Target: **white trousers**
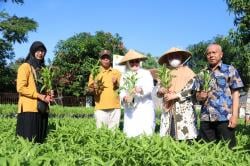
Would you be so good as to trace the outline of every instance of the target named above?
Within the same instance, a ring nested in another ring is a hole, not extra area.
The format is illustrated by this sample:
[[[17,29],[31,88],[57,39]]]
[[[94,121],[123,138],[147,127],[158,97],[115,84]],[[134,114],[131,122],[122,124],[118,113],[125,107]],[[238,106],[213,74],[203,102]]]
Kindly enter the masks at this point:
[[[96,124],[97,128],[101,128],[99,127],[105,126],[109,128],[110,129],[114,129],[119,127],[121,113],[120,109],[106,109],[104,110],[96,110],[94,114],[96,120]]]

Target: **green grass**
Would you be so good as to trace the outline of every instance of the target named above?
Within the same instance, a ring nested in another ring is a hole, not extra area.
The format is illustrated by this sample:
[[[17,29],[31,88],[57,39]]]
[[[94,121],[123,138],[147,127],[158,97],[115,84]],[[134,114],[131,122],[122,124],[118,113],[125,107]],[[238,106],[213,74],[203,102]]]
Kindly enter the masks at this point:
[[[142,136],[134,138],[128,138],[119,130],[111,131],[105,128],[97,129],[93,118],[69,118],[71,117],[59,118],[49,118],[49,133],[45,144],[35,144],[15,136],[15,132],[16,118],[0,118],[0,165],[120,165],[207,165],[249,165],[250,161],[250,139],[249,135],[250,131],[250,126],[245,127],[241,120],[237,130],[237,137],[238,143],[237,147],[233,150],[228,149],[226,143],[222,142],[217,144],[211,143],[202,143],[194,141],[190,144],[184,141],[180,142],[167,137],[159,137],[158,132],[151,137]],[[3,107],[1,104],[0,111]],[[14,106],[7,106],[14,108]]]

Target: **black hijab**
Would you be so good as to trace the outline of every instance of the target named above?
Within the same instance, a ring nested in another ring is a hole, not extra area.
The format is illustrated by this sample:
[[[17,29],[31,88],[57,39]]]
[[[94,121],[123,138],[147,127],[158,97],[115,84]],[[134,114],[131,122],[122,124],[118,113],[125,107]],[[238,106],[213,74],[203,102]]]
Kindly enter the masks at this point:
[[[42,67],[46,67],[45,66],[44,58],[40,60],[35,57],[35,52],[41,49],[43,49],[45,52],[46,55],[47,50],[45,46],[42,42],[38,41],[34,41],[36,42],[33,42],[30,48],[30,50],[25,60],[25,62],[30,64],[35,70],[37,77],[38,78],[40,78],[40,72]],[[40,91],[42,86],[41,82],[37,81],[36,82],[36,88],[39,93]]]
[[[36,42],[33,42],[30,48],[30,50],[25,60],[25,62],[26,62],[33,66],[36,70],[41,68],[45,66],[44,58],[41,60],[40,60],[36,58],[35,57],[35,52],[39,50],[39,49],[43,49],[45,52],[46,55],[47,50],[45,46],[42,42],[38,41],[34,41]]]

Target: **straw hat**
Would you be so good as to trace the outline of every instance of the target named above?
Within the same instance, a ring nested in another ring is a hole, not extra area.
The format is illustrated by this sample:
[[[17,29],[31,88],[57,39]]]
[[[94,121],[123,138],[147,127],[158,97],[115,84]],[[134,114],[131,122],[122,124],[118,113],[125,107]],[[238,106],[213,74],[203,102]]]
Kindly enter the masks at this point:
[[[144,60],[148,58],[142,54],[138,52],[135,52],[137,51],[130,49],[132,50],[129,50],[121,60],[119,64],[120,65],[125,65],[127,61],[133,60],[135,59]]]
[[[192,55],[189,51],[183,50],[174,47],[172,48],[166,52],[159,58],[158,63],[162,65],[162,64],[166,63],[167,66],[169,66],[169,63],[167,57],[169,56],[178,55],[182,56],[182,63],[186,61],[188,58],[192,56]]]

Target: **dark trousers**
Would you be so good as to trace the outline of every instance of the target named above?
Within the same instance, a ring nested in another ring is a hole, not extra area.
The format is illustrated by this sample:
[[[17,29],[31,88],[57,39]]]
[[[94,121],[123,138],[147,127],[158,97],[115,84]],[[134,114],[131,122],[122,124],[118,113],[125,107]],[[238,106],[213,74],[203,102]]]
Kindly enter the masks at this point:
[[[208,142],[215,141],[217,142],[218,141],[222,140],[229,141],[229,147],[230,149],[236,146],[236,140],[235,133],[235,129],[231,128],[228,128],[229,121],[210,122],[208,121],[201,121],[200,126],[200,133],[201,139],[202,139]]]
[[[27,139],[31,142],[34,138],[34,142],[39,143],[43,143],[47,135],[48,123],[48,115],[47,113],[41,114],[43,113],[33,112],[21,112],[23,113],[19,113],[17,117],[16,132],[17,135]]]

